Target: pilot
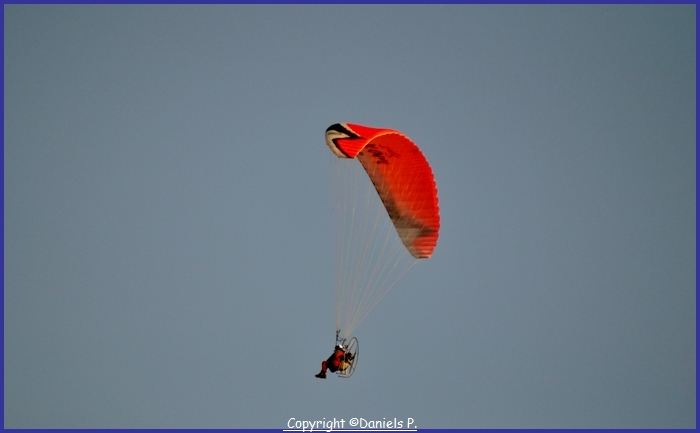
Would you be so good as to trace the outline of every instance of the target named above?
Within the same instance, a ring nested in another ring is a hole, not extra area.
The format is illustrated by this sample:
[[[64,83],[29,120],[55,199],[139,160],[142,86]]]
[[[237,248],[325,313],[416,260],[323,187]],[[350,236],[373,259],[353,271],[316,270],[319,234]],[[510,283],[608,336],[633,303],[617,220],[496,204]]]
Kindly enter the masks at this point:
[[[337,345],[334,350],[334,353],[326,360],[322,361],[321,372],[314,376],[318,378],[326,379],[326,370],[328,369],[332,372],[336,372],[339,368],[344,357],[345,351],[342,345]]]

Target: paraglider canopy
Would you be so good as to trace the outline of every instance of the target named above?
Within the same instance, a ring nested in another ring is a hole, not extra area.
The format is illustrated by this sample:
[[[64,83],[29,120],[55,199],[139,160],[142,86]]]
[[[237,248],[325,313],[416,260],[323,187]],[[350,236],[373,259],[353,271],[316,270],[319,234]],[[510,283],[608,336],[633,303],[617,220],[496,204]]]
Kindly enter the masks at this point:
[[[348,123],[339,123],[331,126],[325,131],[325,141],[332,153],[331,158],[335,169],[334,184],[336,239],[336,341],[348,341],[357,325],[364,319],[380,300],[415,263],[431,257],[437,244],[440,228],[437,188],[432,170],[425,156],[415,143],[404,134],[392,129],[371,127]]]
[[[430,258],[437,244],[440,222],[437,189],[433,173],[426,158],[418,147],[406,135],[391,129],[370,127],[347,123],[339,123],[331,126],[325,131],[326,142],[332,152],[340,158],[347,158],[359,160],[373,184],[403,244],[413,257],[417,259]]]

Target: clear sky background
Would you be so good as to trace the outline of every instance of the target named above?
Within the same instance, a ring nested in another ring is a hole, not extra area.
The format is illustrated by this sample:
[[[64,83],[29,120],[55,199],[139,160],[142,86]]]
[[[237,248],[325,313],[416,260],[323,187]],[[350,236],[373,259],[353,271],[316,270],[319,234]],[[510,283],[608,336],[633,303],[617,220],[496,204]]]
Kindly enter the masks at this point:
[[[286,428],[289,418],[415,418],[417,428],[519,427],[695,427],[696,412],[696,6],[4,6],[4,427],[235,427]],[[335,340],[331,153],[324,142],[324,129],[339,121],[402,130],[421,147],[433,167],[439,188],[442,232],[434,257],[416,264],[357,329],[362,354],[353,378],[314,379]]]

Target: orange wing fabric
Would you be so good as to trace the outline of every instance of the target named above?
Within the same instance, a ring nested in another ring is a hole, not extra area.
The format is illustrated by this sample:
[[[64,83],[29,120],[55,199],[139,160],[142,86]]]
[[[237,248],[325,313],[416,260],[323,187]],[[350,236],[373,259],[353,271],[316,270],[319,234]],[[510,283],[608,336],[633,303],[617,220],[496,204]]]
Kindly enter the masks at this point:
[[[419,148],[406,136],[400,132],[390,129],[370,127],[349,123],[331,125],[326,131],[326,142],[333,153],[342,158],[355,158],[361,163],[375,187],[403,244],[415,258],[430,258],[437,244],[440,222],[437,189],[433,173],[427,160]]]

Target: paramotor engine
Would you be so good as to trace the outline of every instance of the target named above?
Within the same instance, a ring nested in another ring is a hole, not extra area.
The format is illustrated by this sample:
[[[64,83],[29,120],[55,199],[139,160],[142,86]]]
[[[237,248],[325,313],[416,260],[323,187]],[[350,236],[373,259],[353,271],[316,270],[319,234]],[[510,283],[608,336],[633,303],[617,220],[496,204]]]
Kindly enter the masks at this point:
[[[356,367],[359,357],[359,344],[356,338],[354,336],[348,343],[344,345],[345,349],[345,354],[344,354],[337,372],[336,372],[339,377],[348,378],[352,376]]]

